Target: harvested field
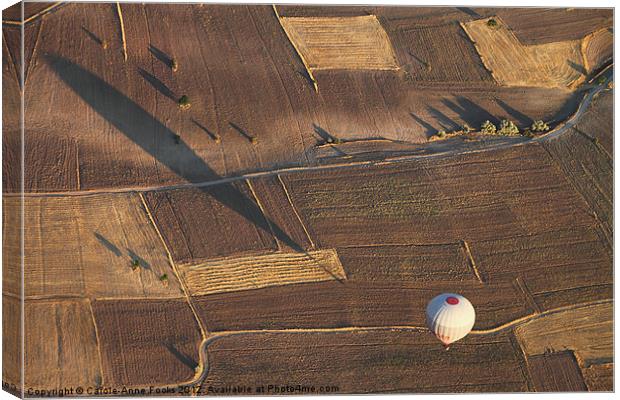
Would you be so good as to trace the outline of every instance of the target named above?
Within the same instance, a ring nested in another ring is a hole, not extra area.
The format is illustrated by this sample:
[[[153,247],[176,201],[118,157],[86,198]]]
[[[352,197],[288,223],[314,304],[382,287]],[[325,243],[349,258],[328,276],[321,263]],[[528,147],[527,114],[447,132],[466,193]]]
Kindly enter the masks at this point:
[[[113,387],[125,385],[135,386],[178,383],[188,381],[195,375],[195,368],[198,364],[198,348],[202,339],[199,328],[187,303],[183,300],[148,300],[94,301],[92,305],[99,336],[102,358],[104,383]]]
[[[457,280],[445,282],[439,275],[437,282],[427,281],[417,282],[413,274],[411,281],[397,280],[403,277],[396,269],[389,278],[378,279],[378,275],[390,273],[383,262],[375,263],[376,272],[366,273],[355,270],[355,265],[347,265],[343,256],[343,266],[347,275],[347,280],[309,283],[192,297],[202,321],[211,332],[230,330],[263,329],[326,328],[376,326],[426,326],[425,308],[428,300],[440,293],[457,291],[470,299],[475,306],[477,315],[475,329],[491,328],[535,312],[527,303],[516,285],[502,282],[491,285],[482,285],[473,274],[470,281]]]
[[[398,69],[397,62],[388,36],[374,14],[369,16],[320,18],[290,17],[279,18],[293,44],[310,70],[352,69],[387,70]]]
[[[25,387],[50,389],[62,387],[93,386],[102,384],[99,354],[99,345],[88,300],[37,301],[27,300],[25,306]]]
[[[452,22],[443,20],[436,32],[427,24],[412,53],[432,56],[437,52],[419,41],[448,34],[442,42],[459,47],[464,70],[457,72],[453,62],[445,69],[435,65],[431,72],[410,73],[412,79],[394,71],[344,70],[316,71],[319,94],[309,81],[303,65],[270,6],[246,6],[142,4],[122,4],[127,62],[115,4],[87,4],[71,3],[44,17],[33,52],[25,91],[26,119],[26,142],[60,150],[75,143],[81,189],[133,187],[198,182],[275,167],[313,165],[312,152],[319,139],[314,125],[342,139],[384,138],[421,144],[444,125],[479,124],[486,119],[503,118],[510,115],[502,105],[520,113],[510,118],[529,124],[531,119],[558,120],[573,110],[579,94],[543,88],[500,88],[487,77],[476,82],[482,67],[471,46]],[[44,173],[59,167],[51,149],[38,159],[27,178],[29,191],[57,191],[74,189],[74,170],[59,171],[60,177]],[[406,46],[395,32],[396,17],[384,25],[393,45]],[[191,101],[191,110],[180,111],[176,100],[186,94]],[[178,26],[186,26],[188,40],[178,40]],[[172,57],[180,64],[176,73],[169,68]],[[411,55],[398,56],[399,62],[412,63]],[[449,15],[469,16],[457,9]],[[17,181],[5,188],[19,188]],[[406,19],[409,28],[416,20]]]
[[[489,338],[470,337],[454,345],[449,352],[445,351],[428,332],[400,331],[369,332],[361,330],[352,332],[308,333],[283,333],[279,334],[263,333],[233,335],[215,340],[208,347],[210,370],[203,387],[222,387],[230,385],[257,386],[277,384],[316,386],[337,386],[340,393],[399,392],[501,392],[526,391],[528,387],[521,357],[506,335]]]
[[[614,376],[613,371],[614,367],[614,363],[608,363],[604,364],[594,364],[582,370],[583,376],[589,391],[605,391],[610,392],[614,390],[614,384],[613,386]]]
[[[547,315],[541,318],[535,319],[515,328],[515,333],[526,355],[538,355],[550,351],[572,350],[575,354],[581,365],[587,368],[592,363],[610,362],[613,358],[613,303],[609,302],[580,307]]]
[[[149,220],[138,195],[132,194],[54,197],[26,197],[24,206],[25,242],[25,297],[89,296],[98,297],[181,297],[182,293],[178,282],[170,266],[165,249]],[[19,197],[6,197],[5,210],[15,210],[19,205]],[[164,273],[170,278],[165,286],[159,279]],[[138,260],[139,265],[132,271],[132,260]],[[6,290],[14,290],[18,285],[7,285]],[[18,275],[17,271],[8,273]]]
[[[165,241],[174,261],[178,263],[195,263],[203,259],[252,252],[274,251],[278,249],[271,227],[263,214],[246,182],[240,181],[234,183],[205,187],[149,192],[144,195],[148,207]]]
[[[610,28],[604,28],[590,34],[584,38],[584,44],[583,42],[585,56],[587,61],[587,69],[590,71],[595,71],[597,70],[606,63],[613,61],[613,28],[609,27]]]
[[[608,153],[589,136],[585,135],[576,129],[572,129],[560,137],[546,141],[543,145],[552,156],[558,167],[587,202],[603,229],[610,247],[612,246],[613,228],[613,161]]]
[[[21,337],[22,339],[21,324],[22,317],[21,310],[21,304],[19,299],[14,297],[3,294],[2,301],[2,381],[14,386],[19,387],[21,383],[22,360],[21,347]],[[10,283],[3,279],[4,292]]]
[[[347,279],[337,254],[335,250],[320,250],[306,253],[274,253],[244,257],[232,257],[217,259],[212,259],[202,264],[181,267],[181,275],[192,295],[200,295],[256,289],[265,287],[290,285],[298,283],[315,282]]]
[[[571,351],[566,351],[555,353],[547,353],[535,356],[528,357],[527,363],[535,391],[540,392],[564,392],[587,391],[585,383],[575,356]]]
[[[501,85],[510,86],[525,86],[571,88],[583,81],[587,73],[581,51],[581,42],[576,40],[529,46],[523,45],[509,28],[502,19],[497,18],[498,27],[490,27],[486,24],[490,19],[482,19],[466,23],[462,26],[474,43],[484,64],[491,72],[496,81]]]

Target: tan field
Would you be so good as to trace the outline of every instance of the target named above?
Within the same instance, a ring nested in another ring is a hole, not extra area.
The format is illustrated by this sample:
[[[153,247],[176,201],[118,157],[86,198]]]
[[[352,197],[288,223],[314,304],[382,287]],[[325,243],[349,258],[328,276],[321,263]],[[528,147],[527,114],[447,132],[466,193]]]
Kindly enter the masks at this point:
[[[571,88],[583,80],[586,74],[585,61],[581,52],[581,41],[577,40],[536,45],[524,46],[499,16],[494,18],[498,25],[490,28],[487,24],[490,19],[482,19],[464,23],[463,27],[475,45],[486,68],[490,70],[494,78],[500,85],[513,86],[529,86]]]
[[[352,69],[386,70],[399,68],[388,36],[375,16],[368,16],[328,18],[286,17],[280,18],[282,24],[291,40],[311,70]]]
[[[267,287],[289,285],[308,282],[316,282],[347,279],[335,250],[320,250],[303,253],[275,253],[242,257],[233,257],[213,259],[205,263],[191,266],[184,265],[180,267],[181,276],[188,286],[189,292],[193,295],[199,295],[255,289]]]

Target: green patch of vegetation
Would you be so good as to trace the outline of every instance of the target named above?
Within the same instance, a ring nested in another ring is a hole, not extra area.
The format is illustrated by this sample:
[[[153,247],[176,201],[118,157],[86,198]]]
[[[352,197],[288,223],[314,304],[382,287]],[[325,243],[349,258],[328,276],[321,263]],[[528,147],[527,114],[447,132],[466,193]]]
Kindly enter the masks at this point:
[[[139,268],[140,264],[139,260],[137,259],[132,259],[131,266],[132,270],[134,270],[134,271]]]
[[[444,138],[446,136],[446,132],[443,130],[439,130],[436,134],[436,136],[440,138]]]
[[[159,279],[162,283],[167,284],[168,282],[168,275],[164,273],[164,274],[159,277]]]
[[[187,95],[183,95],[179,98],[178,103],[179,107],[184,110],[189,109],[191,106],[191,104],[188,96]]]
[[[548,125],[548,124],[541,120],[537,120],[532,123],[532,124],[530,128],[532,132],[544,132],[549,130],[550,129]]]
[[[501,135],[510,136],[518,135],[519,134],[519,130],[517,126],[515,125],[513,121],[507,120],[505,119],[501,121],[498,131],[497,129],[497,134]]]
[[[254,145],[258,143],[258,139],[254,136],[250,136],[249,139],[250,143],[254,144]]]
[[[483,134],[490,135],[495,135],[497,132],[497,127],[492,123],[488,120],[487,120],[482,123],[481,127],[481,131]]]
[[[498,21],[492,18],[487,21],[487,26],[491,28],[497,28],[499,26]]]

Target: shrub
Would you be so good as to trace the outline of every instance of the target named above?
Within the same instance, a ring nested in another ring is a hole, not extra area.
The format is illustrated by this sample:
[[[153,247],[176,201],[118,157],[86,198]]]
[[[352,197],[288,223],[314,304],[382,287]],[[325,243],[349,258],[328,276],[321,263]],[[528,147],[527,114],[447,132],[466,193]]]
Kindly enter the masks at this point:
[[[435,134],[440,138],[444,138],[446,136],[446,132],[444,130],[440,130]]]
[[[178,103],[179,107],[184,110],[188,109],[192,106],[191,105],[188,95],[184,95],[179,98]]]
[[[164,274],[159,277],[160,281],[164,282],[165,283],[169,282],[168,281],[168,275],[164,273]]]
[[[550,129],[548,125],[548,124],[541,120],[535,120],[531,126],[531,131],[536,132],[544,132],[549,130]]]
[[[497,127],[492,123],[488,120],[485,120],[481,126],[481,132],[484,134],[491,135],[495,135],[497,132]]]
[[[257,138],[254,136],[250,136],[249,139],[250,143],[255,144],[259,143],[258,142]]]
[[[178,62],[177,60],[173,58],[170,63],[170,66],[173,72],[176,72],[178,69]]]
[[[463,124],[461,128],[462,128],[463,133],[467,134],[468,133],[474,130],[471,126],[466,123],[464,124]]]
[[[495,19],[492,18],[487,21],[487,26],[491,28],[495,28],[498,27],[499,24],[498,23]]]
[[[140,264],[138,259],[133,259],[131,263],[132,270],[136,270],[139,266]]]
[[[499,130],[497,132],[498,134],[511,136],[512,135],[517,135],[519,134],[519,130],[517,126],[512,121],[508,120],[502,120],[500,124]]]

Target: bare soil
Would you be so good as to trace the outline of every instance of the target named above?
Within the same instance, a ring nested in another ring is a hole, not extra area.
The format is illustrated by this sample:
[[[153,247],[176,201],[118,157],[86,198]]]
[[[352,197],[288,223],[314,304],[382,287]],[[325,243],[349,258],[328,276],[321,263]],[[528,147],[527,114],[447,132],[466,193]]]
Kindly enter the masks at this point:
[[[535,391],[540,392],[565,392],[588,391],[576,359],[572,352],[566,350],[565,352],[551,353],[528,357],[528,365],[532,379]]]

